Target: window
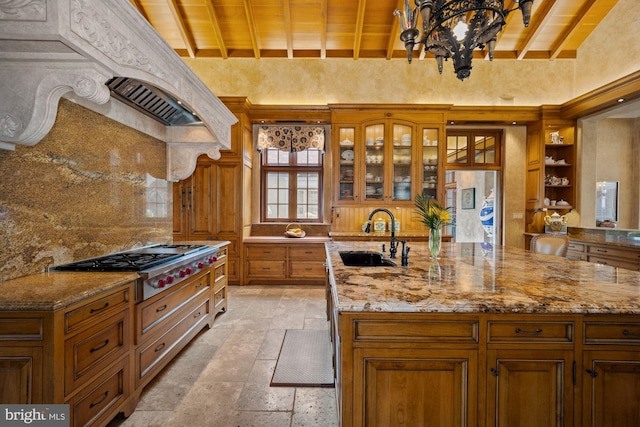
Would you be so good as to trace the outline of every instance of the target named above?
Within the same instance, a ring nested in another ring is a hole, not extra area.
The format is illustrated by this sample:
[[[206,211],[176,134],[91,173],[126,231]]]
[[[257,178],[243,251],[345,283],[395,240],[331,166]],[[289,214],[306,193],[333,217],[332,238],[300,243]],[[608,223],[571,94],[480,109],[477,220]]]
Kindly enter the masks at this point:
[[[266,222],[322,222],[323,151],[313,148],[295,152],[284,151],[270,147],[261,150],[261,182],[262,186],[261,197],[261,221]]]
[[[493,169],[499,167],[501,163],[500,154],[501,131],[489,131],[485,130],[475,131],[447,130],[446,160],[447,166],[452,168],[463,167],[477,167]]]

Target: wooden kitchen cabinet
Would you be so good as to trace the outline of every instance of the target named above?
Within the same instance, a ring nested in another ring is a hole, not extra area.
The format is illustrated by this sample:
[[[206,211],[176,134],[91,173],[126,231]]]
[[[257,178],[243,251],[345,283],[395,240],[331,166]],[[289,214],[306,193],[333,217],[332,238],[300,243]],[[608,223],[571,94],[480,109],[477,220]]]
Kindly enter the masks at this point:
[[[39,346],[4,346],[4,342],[0,350],[0,402],[4,404],[32,404],[43,403],[42,396],[42,369],[43,357],[42,353],[43,349]],[[4,321],[8,319],[0,319],[0,321]]]
[[[487,425],[504,426],[519,425],[523,420],[527,420],[527,425],[562,426],[573,426],[573,350],[530,350],[489,350],[488,355],[488,364],[489,370],[487,392]]]
[[[275,243],[245,243],[245,256],[246,262],[244,284],[256,283],[269,284],[286,284],[290,283],[303,284],[325,284],[325,251],[323,243],[285,243],[281,242]]]
[[[211,327],[217,314],[226,311],[227,278],[226,273],[227,248],[221,248],[217,254],[217,261],[211,268],[201,271],[187,280],[137,304],[135,308],[135,381],[135,387],[138,391],[147,384],[189,343],[198,332],[206,326]]]
[[[75,426],[93,424],[98,425],[107,423],[128,404],[132,393],[131,373],[130,369],[133,344],[132,338],[133,326],[132,316],[133,288],[131,284],[114,290],[106,294],[74,305],[65,311],[63,317],[65,330],[64,339],[64,362],[59,372],[63,374],[63,380],[60,385],[66,403],[70,405],[71,425]]]
[[[356,379],[355,386],[360,387],[362,381],[370,385],[362,397],[362,402],[356,400],[354,410],[358,412],[363,409],[364,420],[354,413],[354,425],[389,426],[403,425],[412,426],[430,425],[446,427],[474,425],[473,421],[467,425],[468,420],[474,418],[477,399],[476,393],[478,354],[476,350],[414,349],[409,356],[406,351],[395,349],[375,349],[362,348],[354,351],[355,369],[359,376],[361,372],[364,380]]]
[[[226,264],[227,272],[226,276],[229,284],[239,284],[243,274],[244,263],[242,253],[244,230],[251,227],[251,197],[242,197],[251,194],[253,144],[252,137],[252,124],[248,114],[250,103],[243,97],[221,97],[222,101],[232,112],[239,121],[231,127],[231,146],[229,150],[221,150],[221,159],[213,160],[205,155],[199,157],[193,176],[174,184],[173,211],[174,230],[173,235],[174,241],[189,240],[225,240],[230,242]]]
[[[357,108],[342,106],[332,106],[333,139],[334,191],[333,200],[335,206],[369,205],[378,207],[412,205],[415,194],[420,193],[432,198],[438,198],[442,192],[443,173],[441,149],[442,145],[439,141],[444,133],[444,114],[438,111],[426,112],[406,112],[396,105],[392,111],[379,108]]]
[[[215,239],[214,225],[216,209],[214,197],[214,190],[216,186],[216,166],[205,158],[200,158],[192,176],[173,185],[173,209],[174,227],[173,234],[174,240],[194,240]]]
[[[526,156],[527,162],[526,185],[526,208],[530,211],[546,208],[565,212],[572,209],[576,202],[576,176],[575,121],[560,119],[560,112],[555,108],[542,106],[542,120],[529,126],[528,131]],[[555,205],[551,205],[551,201],[556,201]]]
[[[612,244],[600,243],[596,243],[574,239],[570,239],[570,246],[567,254],[567,258],[592,262],[605,265],[639,271],[640,269],[640,248],[636,248],[629,246],[623,246]]]
[[[623,319],[604,316],[592,316],[584,322],[583,385],[583,426],[605,426],[628,427],[640,425],[640,410],[638,404],[640,400],[640,324],[637,319]]]
[[[540,316],[537,320],[531,317],[509,317],[490,319],[487,325],[488,334],[487,371],[487,425],[504,426],[516,425],[524,419],[531,425],[560,426],[573,426],[573,408],[575,323],[573,319]]]

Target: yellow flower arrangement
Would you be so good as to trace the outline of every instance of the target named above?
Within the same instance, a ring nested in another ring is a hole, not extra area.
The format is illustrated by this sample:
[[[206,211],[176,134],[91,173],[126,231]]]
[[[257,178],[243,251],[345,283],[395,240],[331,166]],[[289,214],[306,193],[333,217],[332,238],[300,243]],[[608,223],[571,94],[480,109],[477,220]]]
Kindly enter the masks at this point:
[[[454,223],[450,210],[453,208],[445,208],[435,200],[431,199],[420,194],[417,194],[415,198],[416,213],[420,216],[422,224],[426,225],[431,230],[440,230],[443,225],[453,225]]]

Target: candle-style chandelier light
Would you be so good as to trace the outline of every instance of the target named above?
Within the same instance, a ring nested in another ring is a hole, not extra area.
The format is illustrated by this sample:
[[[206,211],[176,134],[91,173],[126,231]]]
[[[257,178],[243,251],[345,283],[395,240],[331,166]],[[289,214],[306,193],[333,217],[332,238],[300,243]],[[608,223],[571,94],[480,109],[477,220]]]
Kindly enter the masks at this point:
[[[504,10],[504,0],[414,0],[416,7],[412,10],[409,0],[405,0],[404,11],[397,9],[393,12],[399,19],[402,30],[400,39],[404,42],[409,63],[411,63],[415,44],[423,44],[425,51],[435,55],[439,72],[442,73],[443,61],[452,58],[455,72],[459,80],[463,80],[470,76],[473,53],[474,49],[487,47],[490,61],[492,59],[497,35],[505,24],[505,18],[511,12],[518,9],[522,11],[524,26],[528,28],[533,0],[513,0],[519,5],[515,9]],[[422,38],[417,28],[418,14],[422,15],[423,29]]]

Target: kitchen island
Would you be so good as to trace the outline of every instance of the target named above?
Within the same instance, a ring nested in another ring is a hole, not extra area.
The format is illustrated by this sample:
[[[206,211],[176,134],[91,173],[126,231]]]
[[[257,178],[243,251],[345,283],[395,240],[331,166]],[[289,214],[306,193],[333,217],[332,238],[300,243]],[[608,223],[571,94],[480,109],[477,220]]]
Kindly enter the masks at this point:
[[[346,267],[338,252],[345,250],[380,250],[380,243],[332,242],[326,244],[328,273],[328,302],[336,363],[336,382],[339,412],[342,426],[423,425],[446,426],[533,425],[575,426],[598,425],[635,426],[640,424],[640,273],[601,265],[483,244],[445,243],[438,261],[430,262],[426,244],[410,242],[409,267]]]

